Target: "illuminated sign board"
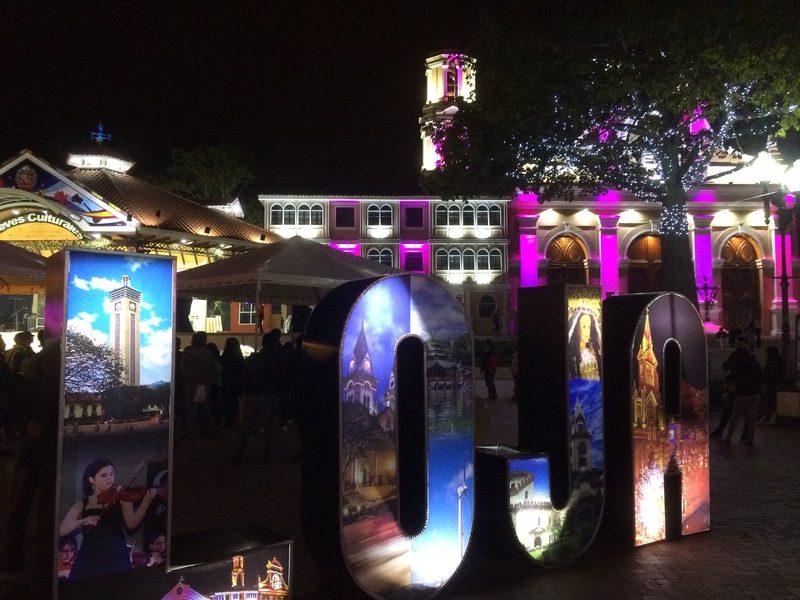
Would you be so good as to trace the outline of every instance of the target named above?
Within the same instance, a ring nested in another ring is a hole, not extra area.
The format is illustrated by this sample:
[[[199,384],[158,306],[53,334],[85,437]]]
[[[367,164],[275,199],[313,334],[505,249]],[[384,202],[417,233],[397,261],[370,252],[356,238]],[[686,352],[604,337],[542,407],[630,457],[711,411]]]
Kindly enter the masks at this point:
[[[18,226],[32,224],[51,224],[62,228],[68,231],[78,239],[83,239],[83,235],[79,228],[69,220],[46,212],[31,212],[10,218],[0,222],[0,232],[6,231]]]
[[[519,339],[519,372],[517,392],[519,403],[519,443],[522,448],[539,455],[508,460],[508,508],[517,538],[534,562],[546,566],[559,566],[572,562],[589,547],[600,525],[604,499],[604,473],[605,465],[602,378],[602,313],[599,287],[568,285],[520,289],[519,295],[520,332]]]
[[[519,378],[518,383],[520,449],[479,447],[476,477],[472,477],[470,441],[473,415],[470,371],[457,366],[471,365],[469,333],[459,308],[441,288],[426,278],[405,275],[343,285],[326,297],[312,313],[305,339],[309,408],[316,417],[306,437],[310,451],[304,454],[304,531],[317,563],[350,575],[361,588],[375,598],[397,597],[412,590],[420,597],[430,597],[445,585],[460,564],[466,535],[472,543],[526,553],[535,564],[553,567],[570,563],[587,550],[600,531],[638,545],[666,537],[671,516],[677,515],[678,536],[709,528],[706,343],[698,313],[686,299],[675,294],[615,296],[601,304],[599,289],[583,286],[553,286],[520,290]],[[417,445],[425,453],[422,482],[403,477],[403,464],[417,460],[412,446],[403,447],[403,438],[419,434],[419,426],[404,417],[403,404],[413,405],[406,414],[425,424]],[[403,347],[407,337],[420,338],[424,350],[415,354]],[[412,372],[423,382],[422,389],[414,388]],[[421,508],[424,519],[414,521]],[[469,501],[473,489],[478,501]]]
[[[675,294],[640,294],[608,298],[604,303],[606,326],[604,345],[606,365],[605,395],[610,468],[607,477],[609,500],[605,519],[607,528],[628,543],[640,545],[668,538],[670,520],[675,523],[673,535],[678,536],[707,530],[710,525],[709,447],[708,426],[708,390],[705,336],[701,319],[693,305],[683,297]]]
[[[316,416],[311,433],[313,464],[304,464],[304,490],[318,501],[304,513],[304,528],[309,534],[309,546],[329,563],[339,561],[363,590],[379,598],[414,590],[418,598],[429,597],[445,584],[460,565],[469,540],[473,516],[473,359],[471,331],[460,305],[442,286],[430,278],[414,275],[402,275],[344,285],[328,295],[313,312],[305,332],[304,347],[314,388],[304,397]],[[331,469],[337,474],[338,502],[330,499]],[[324,451],[313,442],[335,443],[339,452]],[[325,466],[320,456],[339,457]],[[335,436],[325,433],[337,422]],[[339,538],[323,539],[320,531]],[[339,398],[337,405],[329,403],[332,396]]]
[[[61,343],[62,370],[59,480],[57,484],[55,547],[72,546],[75,560],[68,565],[58,563],[59,590],[72,593],[106,575],[127,573],[139,566],[136,555],[146,553],[151,540],[168,539],[167,514],[169,449],[173,367],[175,259],[136,254],[67,250],[51,258],[48,274],[46,325],[49,339]]]

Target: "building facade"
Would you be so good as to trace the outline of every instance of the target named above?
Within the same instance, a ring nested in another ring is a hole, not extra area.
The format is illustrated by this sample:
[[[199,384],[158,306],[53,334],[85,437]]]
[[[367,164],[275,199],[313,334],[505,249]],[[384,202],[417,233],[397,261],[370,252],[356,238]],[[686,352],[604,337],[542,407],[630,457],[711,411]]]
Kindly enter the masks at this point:
[[[424,273],[439,278],[461,302],[477,335],[514,335],[516,331],[516,291],[520,288],[567,282],[600,286],[603,295],[657,291],[661,289],[660,205],[639,200],[633,194],[611,190],[599,195],[541,203],[535,194],[517,194],[512,197],[446,201],[436,197],[302,196],[259,195],[265,214],[264,228],[283,237],[300,235],[405,271]],[[783,303],[780,280],[784,270],[790,281],[787,300],[791,330],[797,313],[794,232],[781,234],[765,193],[779,190],[776,182],[764,182],[748,166],[687,193],[688,220],[699,306],[708,330],[756,324],[766,334],[776,335],[781,331]],[[476,61],[459,54],[440,54],[426,60],[427,97],[420,117],[424,169],[437,168],[437,155],[428,126],[445,121],[457,112],[455,98],[471,99],[474,90]],[[718,175],[733,165],[713,162],[709,170]],[[789,194],[784,198],[790,207],[795,199]]]

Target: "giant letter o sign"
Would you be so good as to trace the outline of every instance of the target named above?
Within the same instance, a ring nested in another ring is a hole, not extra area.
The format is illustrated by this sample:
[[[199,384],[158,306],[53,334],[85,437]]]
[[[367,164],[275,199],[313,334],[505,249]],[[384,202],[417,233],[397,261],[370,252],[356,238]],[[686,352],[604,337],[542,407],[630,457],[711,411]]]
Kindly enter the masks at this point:
[[[404,588],[414,587],[417,598],[429,597],[445,584],[460,564],[473,526],[473,357],[471,333],[461,307],[447,291],[431,279],[413,275],[400,275],[342,285],[324,298],[311,315],[304,338],[305,417],[303,489],[304,534],[319,563],[347,569],[361,589],[375,597],[389,596]]]
[[[637,545],[707,530],[710,524],[709,513],[710,497],[709,478],[708,391],[705,332],[697,310],[685,297],[672,293],[659,293],[609,297],[604,302],[604,401],[607,445],[607,481],[608,499],[604,526],[608,536]],[[674,523],[673,536],[669,536],[670,522]]]

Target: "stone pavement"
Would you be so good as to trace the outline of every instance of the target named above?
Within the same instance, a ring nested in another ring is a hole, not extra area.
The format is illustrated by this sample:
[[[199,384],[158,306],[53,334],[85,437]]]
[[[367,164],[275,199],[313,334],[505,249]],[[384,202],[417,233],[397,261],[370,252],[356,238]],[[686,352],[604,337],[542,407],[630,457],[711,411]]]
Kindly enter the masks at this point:
[[[758,427],[753,448],[711,441],[711,530],[673,542],[662,542],[638,548],[610,548],[597,542],[572,566],[549,571],[534,565],[470,548],[461,569],[436,598],[517,600],[547,598],[800,598],[800,428],[794,426]],[[312,560],[300,528],[300,463],[294,459],[300,448],[297,433],[293,426],[286,434],[277,430],[273,463],[261,465],[255,438],[250,446],[252,461],[239,465],[229,463],[232,436],[224,433],[215,438],[178,441],[176,445],[173,506],[175,535],[207,530],[209,540],[217,530],[237,531],[263,541],[294,540],[294,558],[291,567],[294,599],[342,599],[367,597],[352,586],[328,578]],[[493,443],[516,443],[516,404],[509,401],[510,381],[499,381],[499,401],[487,406],[490,420],[487,439]],[[0,599],[35,598],[33,583],[45,573],[24,573],[13,582],[0,581]],[[107,592],[93,597],[134,598],[160,600],[160,595],[117,591],[111,595]],[[476,389],[476,397],[486,397],[481,383]],[[4,457],[2,475],[9,459]]]
[[[712,530],[674,542],[653,544],[636,549],[603,547],[596,543],[574,565],[549,571],[529,564],[509,564],[505,557],[469,552],[461,569],[436,598],[450,599],[627,598],[800,598],[800,429],[789,427],[758,427],[754,448],[711,442]],[[177,459],[202,470],[195,475],[216,490],[225,491],[225,502],[206,502],[194,496],[192,515],[176,517],[176,527],[187,530],[227,526],[245,529],[254,522],[294,540],[293,587],[295,598],[364,598],[359,591],[326,578],[311,559],[298,524],[299,463],[289,460],[299,448],[293,431],[279,439],[275,463],[263,466],[257,462],[226,466],[227,452],[218,446],[219,440],[200,440]],[[488,406],[490,418],[487,441],[512,445],[517,441],[516,404],[509,401],[511,382],[498,381],[500,400]],[[177,480],[176,503],[182,502],[180,495],[189,493],[189,472]],[[476,387],[476,397],[486,397],[482,383]]]

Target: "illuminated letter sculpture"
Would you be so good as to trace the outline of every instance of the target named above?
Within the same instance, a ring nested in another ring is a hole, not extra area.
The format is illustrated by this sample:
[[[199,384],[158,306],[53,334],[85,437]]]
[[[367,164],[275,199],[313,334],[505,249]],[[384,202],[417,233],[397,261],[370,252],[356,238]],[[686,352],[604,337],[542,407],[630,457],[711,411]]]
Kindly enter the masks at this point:
[[[346,283],[328,294],[313,311],[305,332],[303,368],[308,385],[304,399],[307,411],[303,471],[303,525],[308,544],[321,566],[350,573],[361,588],[374,597],[390,596],[411,588],[418,598],[430,597],[445,584],[461,563],[473,525],[473,357],[471,333],[460,305],[445,289],[431,279],[410,274]]]
[[[536,454],[508,459],[508,505],[518,540],[536,563],[546,566],[559,566],[574,561],[588,548],[599,527],[602,516],[604,496],[604,453],[601,342],[601,304],[599,288],[569,285],[519,289],[519,372],[517,389],[519,400],[519,447]]]
[[[607,429],[609,470],[607,476],[609,503],[605,523],[609,535],[639,545],[667,538],[669,521],[680,524],[673,529],[685,535],[709,529],[709,466],[706,344],[702,322],[695,308],[685,297],[670,293],[610,297],[604,302],[605,330],[603,343],[605,364],[605,410]]]

